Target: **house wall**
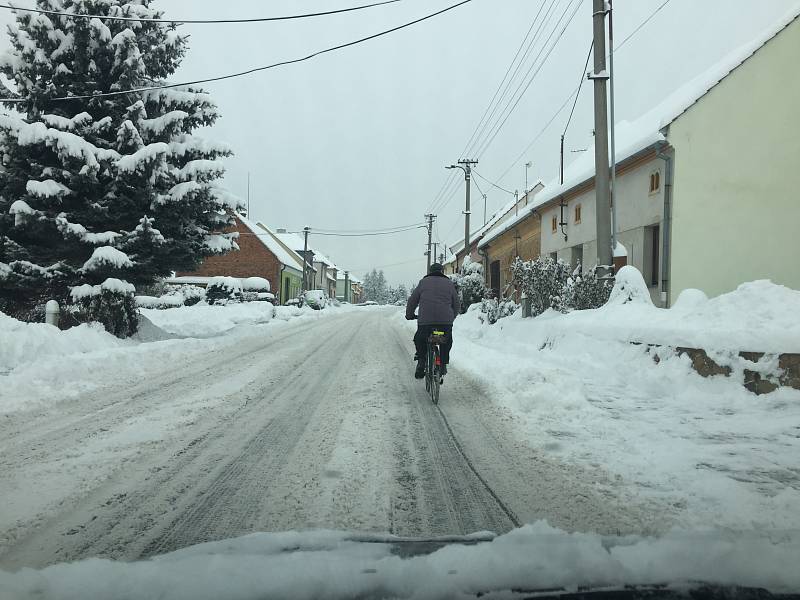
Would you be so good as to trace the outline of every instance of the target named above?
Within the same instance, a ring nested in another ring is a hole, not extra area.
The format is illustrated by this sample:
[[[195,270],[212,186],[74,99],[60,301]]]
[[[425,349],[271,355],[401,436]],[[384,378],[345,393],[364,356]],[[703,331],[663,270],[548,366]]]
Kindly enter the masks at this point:
[[[652,151],[630,162],[618,170],[616,195],[618,240],[628,251],[628,263],[641,271],[649,287],[652,300],[658,307],[663,305],[660,289],[661,270],[663,265],[660,240],[662,225],[664,189],[664,162]],[[551,223],[554,216],[560,222],[560,208],[558,203],[541,209],[542,217],[541,255],[553,255],[575,266],[579,258],[584,268],[597,265],[596,222],[595,196],[593,187],[589,187],[582,192],[567,198],[564,219],[568,223],[564,229],[567,235],[566,242],[560,226],[554,234]],[[660,185],[656,191],[650,193],[650,175],[658,172]],[[581,205],[581,223],[575,223],[575,206]],[[652,251],[654,234],[659,241],[654,263]]]
[[[278,296],[280,304],[285,305],[287,301],[298,297],[302,288],[302,272],[291,268],[292,267],[285,267],[281,276],[281,288],[280,293]]]
[[[540,221],[537,215],[532,214],[517,225],[502,234],[490,242],[485,248],[488,256],[487,285],[491,285],[490,278],[490,265],[496,261],[500,261],[500,293],[503,294],[512,279],[510,268],[514,260],[518,256],[524,260],[531,260],[539,256],[541,244]],[[513,290],[508,290],[506,296],[511,294]]]
[[[675,151],[670,296],[673,301],[683,289],[697,288],[712,296],[731,291],[745,281],[765,279],[800,290],[800,234],[800,194],[797,182],[797,171],[800,164],[800,126],[797,119],[800,102],[800,79],[796,74],[800,45],[800,18],[796,20],[738,67],[669,126],[668,138]]]
[[[207,257],[196,271],[190,272],[177,272],[175,276],[199,276],[203,277],[228,276],[241,278],[250,277],[262,277],[268,280],[273,294],[277,289],[279,277],[280,262],[248,228],[237,218],[235,228],[228,228],[226,232],[237,231],[241,234],[236,242],[240,249],[231,251],[224,255]]]

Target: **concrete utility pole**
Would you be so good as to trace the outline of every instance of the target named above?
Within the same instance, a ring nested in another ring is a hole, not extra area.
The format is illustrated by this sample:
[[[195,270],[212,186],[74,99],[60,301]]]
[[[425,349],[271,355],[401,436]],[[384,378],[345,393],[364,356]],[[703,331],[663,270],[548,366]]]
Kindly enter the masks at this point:
[[[345,279],[344,296],[344,300],[345,302],[349,302],[348,298],[349,296],[349,272],[345,270]]]
[[[427,220],[427,229],[428,235],[427,250],[426,254],[427,258],[427,265],[426,274],[429,269],[432,261],[431,260],[432,231],[433,221],[435,219],[435,215],[431,214],[426,214],[425,217]]]
[[[610,120],[610,148],[611,176],[610,194],[611,210],[611,223],[612,257],[616,249],[617,239],[616,196],[616,167],[615,144],[615,120],[614,87],[614,58],[613,23],[613,13],[612,0],[608,0],[608,27],[609,49],[609,66]]]
[[[307,262],[308,248],[308,236],[310,231],[310,227],[304,227],[303,231],[304,233],[304,241],[303,264],[303,272],[302,291],[304,292],[308,290]]]
[[[610,205],[608,130],[607,82],[609,78],[606,68],[605,18],[607,6],[605,0],[593,0],[594,66],[593,72],[587,76],[594,81],[595,162],[596,231],[598,275],[607,276],[612,273],[611,222]]]
[[[447,169],[458,168],[463,170],[465,174],[466,190],[466,205],[464,213],[465,215],[465,231],[464,242],[465,256],[469,255],[470,237],[470,199],[471,177],[471,167],[478,164],[478,160],[462,159],[457,161],[457,165],[450,165]]]

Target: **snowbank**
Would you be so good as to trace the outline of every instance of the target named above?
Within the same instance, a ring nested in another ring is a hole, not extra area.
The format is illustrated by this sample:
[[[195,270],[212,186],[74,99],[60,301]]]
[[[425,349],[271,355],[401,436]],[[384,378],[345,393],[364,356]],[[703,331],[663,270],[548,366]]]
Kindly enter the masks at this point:
[[[181,355],[207,351],[209,344],[221,345],[234,344],[240,336],[264,336],[260,328],[276,320],[284,322],[301,318],[318,318],[348,309],[336,307],[317,312],[309,308],[275,307],[267,301],[210,306],[202,304],[162,310],[140,308],[142,329],[133,339],[121,340],[108,333],[99,324],[84,325],[63,331],[49,325],[24,323],[0,312],[0,414],[54,403],[108,385],[123,377],[146,377],[149,371],[156,370]]]
[[[206,305],[202,303],[186,307],[170,308],[162,310],[142,308],[140,312],[150,320],[156,326],[168,332],[179,336],[204,338],[223,334],[230,331],[240,325],[246,324],[251,325],[268,323],[275,315],[275,308],[270,302],[252,302],[248,303],[233,303],[225,305]]]
[[[43,323],[27,323],[19,321],[0,312],[0,376],[24,364],[34,364],[48,357],[59,357],[77,353],[85,353],[103,349],[115,348],[131,344],[106,332],[101,324],[83,325],[64,331]]]
[[[717,349],[783,352],[800,352],[800,293],[762,280],[745,284],[732,293],[709,300],[701,293],[689,292],[671,310],[657,309],[637,289],[636,272],[621,277],[612,301],[600,309],[561,314],[551,310],[533,319],[522,319],[518,313],[491,326],[481,323],[477,306],[455,321],[452,365],[483,381],[529,445],[557,458],[593,469],[601,468],[619,477],[620,488],[663,504],[666,518],[687,526],[717,526],[738,529],[800,529],[800,476],[795,468],[800,449],[796,426],[800,419],[800,391],[786,388],[758,397],[742,387],[742,380],[720,376],[703,378],[693,370],[689,358],[664,347],[658,350],[660,361],[657,365],[648,346],[628,341]]]
[[[49,600],[125,597],[131,600],[160,597],[164,600],[234,598],[238,600],[337,598],[444,598],[513,595],[511,590],[554,590],[577,591],[577,587],[602,588],[669,583],[682,590],[705,583],[767,589],[775,593],[800,591],[800,539],[797,534],[737,536],[718,531],[688,532],[675,531],[661,538],[606,537],[590,534],[569,534],[540,522],[520,528],[489,542],[467,545],[451,544],[431,554],[402,558],[392,552],[391,535],[381,544],[379,536],[359,536],[342,532],[262,533],[191,547],[147,561],[128,563],[97,559],[51,566],[41,570],[23,569],[16,573],[0,573],[0,596]]]
[[[779,353],[800,353],[800,292],[765,280],[744,283],[734,291],[709,300],[699,290],[685,290],[671,309],[661,309],[653,306],[641,276],[633,267],[624,267],[617,276],[617,283],[607,306],[594,310],[578,311],[565,315],[549,312],[537,319],[537,325],[555,328],[554,333],[576,332],[607,340],[631,341],[677,347],[703,348],[707,350]],[[541,324],[551,319],[549,326]]]

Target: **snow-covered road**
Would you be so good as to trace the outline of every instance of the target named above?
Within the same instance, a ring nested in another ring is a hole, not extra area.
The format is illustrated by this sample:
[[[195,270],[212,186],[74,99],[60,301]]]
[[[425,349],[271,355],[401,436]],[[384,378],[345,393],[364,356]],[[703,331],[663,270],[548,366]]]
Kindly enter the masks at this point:
[[[509,416],[487,398],[483,387],[454,368],[442,389],[441,412],[431,404],[421,383],[412,378],[412,344],[394,309],[349,310],[323,319],[305,319],[261,328],[172,358],[165,352],[161,369],[142,380],[121,373],[114,385],[50,406],[47,410],[10,413],[0,421],[0,484],[6,501],[0,509],[0,569],[40,566],[94,556],[133,559],[257,531],[324,528],[424,536],[510,530],[515,524],[543,519],[563,529],[615,533],[656,533],[670,526],[669,510],[619,495],[607,474],[557,462],[534,450],[509,425]]]

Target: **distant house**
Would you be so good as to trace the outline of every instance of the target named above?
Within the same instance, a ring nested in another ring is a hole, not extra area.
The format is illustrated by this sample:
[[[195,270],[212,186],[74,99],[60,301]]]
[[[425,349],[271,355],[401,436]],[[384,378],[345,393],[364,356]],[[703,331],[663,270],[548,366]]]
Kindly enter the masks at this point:
[[[335,296],[338,300],[351,303],[356,303],[361,302],[362,291],[361,288],[361,280],[344,271],[339,271],[337,275],[336,290]]]
[[[485,244],[481,243],[488,237],[492,237],[507,223],[526,211],[526,207],[532,202],[534,198],[544,187],[542,182],[538,181],[533,187],[520,197],[512,199],[491,216],[486,222],[474,229],[470,236],[470,242],[469,255],[471,260],[486,263],[486,256],[480,252],[480,248]],[[458,271],[467,255],[464,246],[464,238],[448,248],[455,258],[455,263],[451,268],[453,272]],[[483,265],[488,269],[488,264]]]
[[[299,255],[306,253],[306,259],[314,266],[314,270],[308,276],[308,289],[322,289],[332,298],[336,296],[336,286],[338,267],[325,255],[306,243],[302,237],[285,229],[277,229],[275,234],[284,246],[291,249]]]
[[[282,305],[298,294],[302,273],[302,262],[299,256],[283,248],[270,231],[261,225],[252,222],[241,214],[234,214],[235,224],[225,231],[239,233],[237,244],[240,250],[234,250],[224,255],[207,257],[195,272],[177,272],[174,281],[204,285],[210,277],[221,276],[228,276],[240,278],[261,277],[269,281],[272,292]]]

